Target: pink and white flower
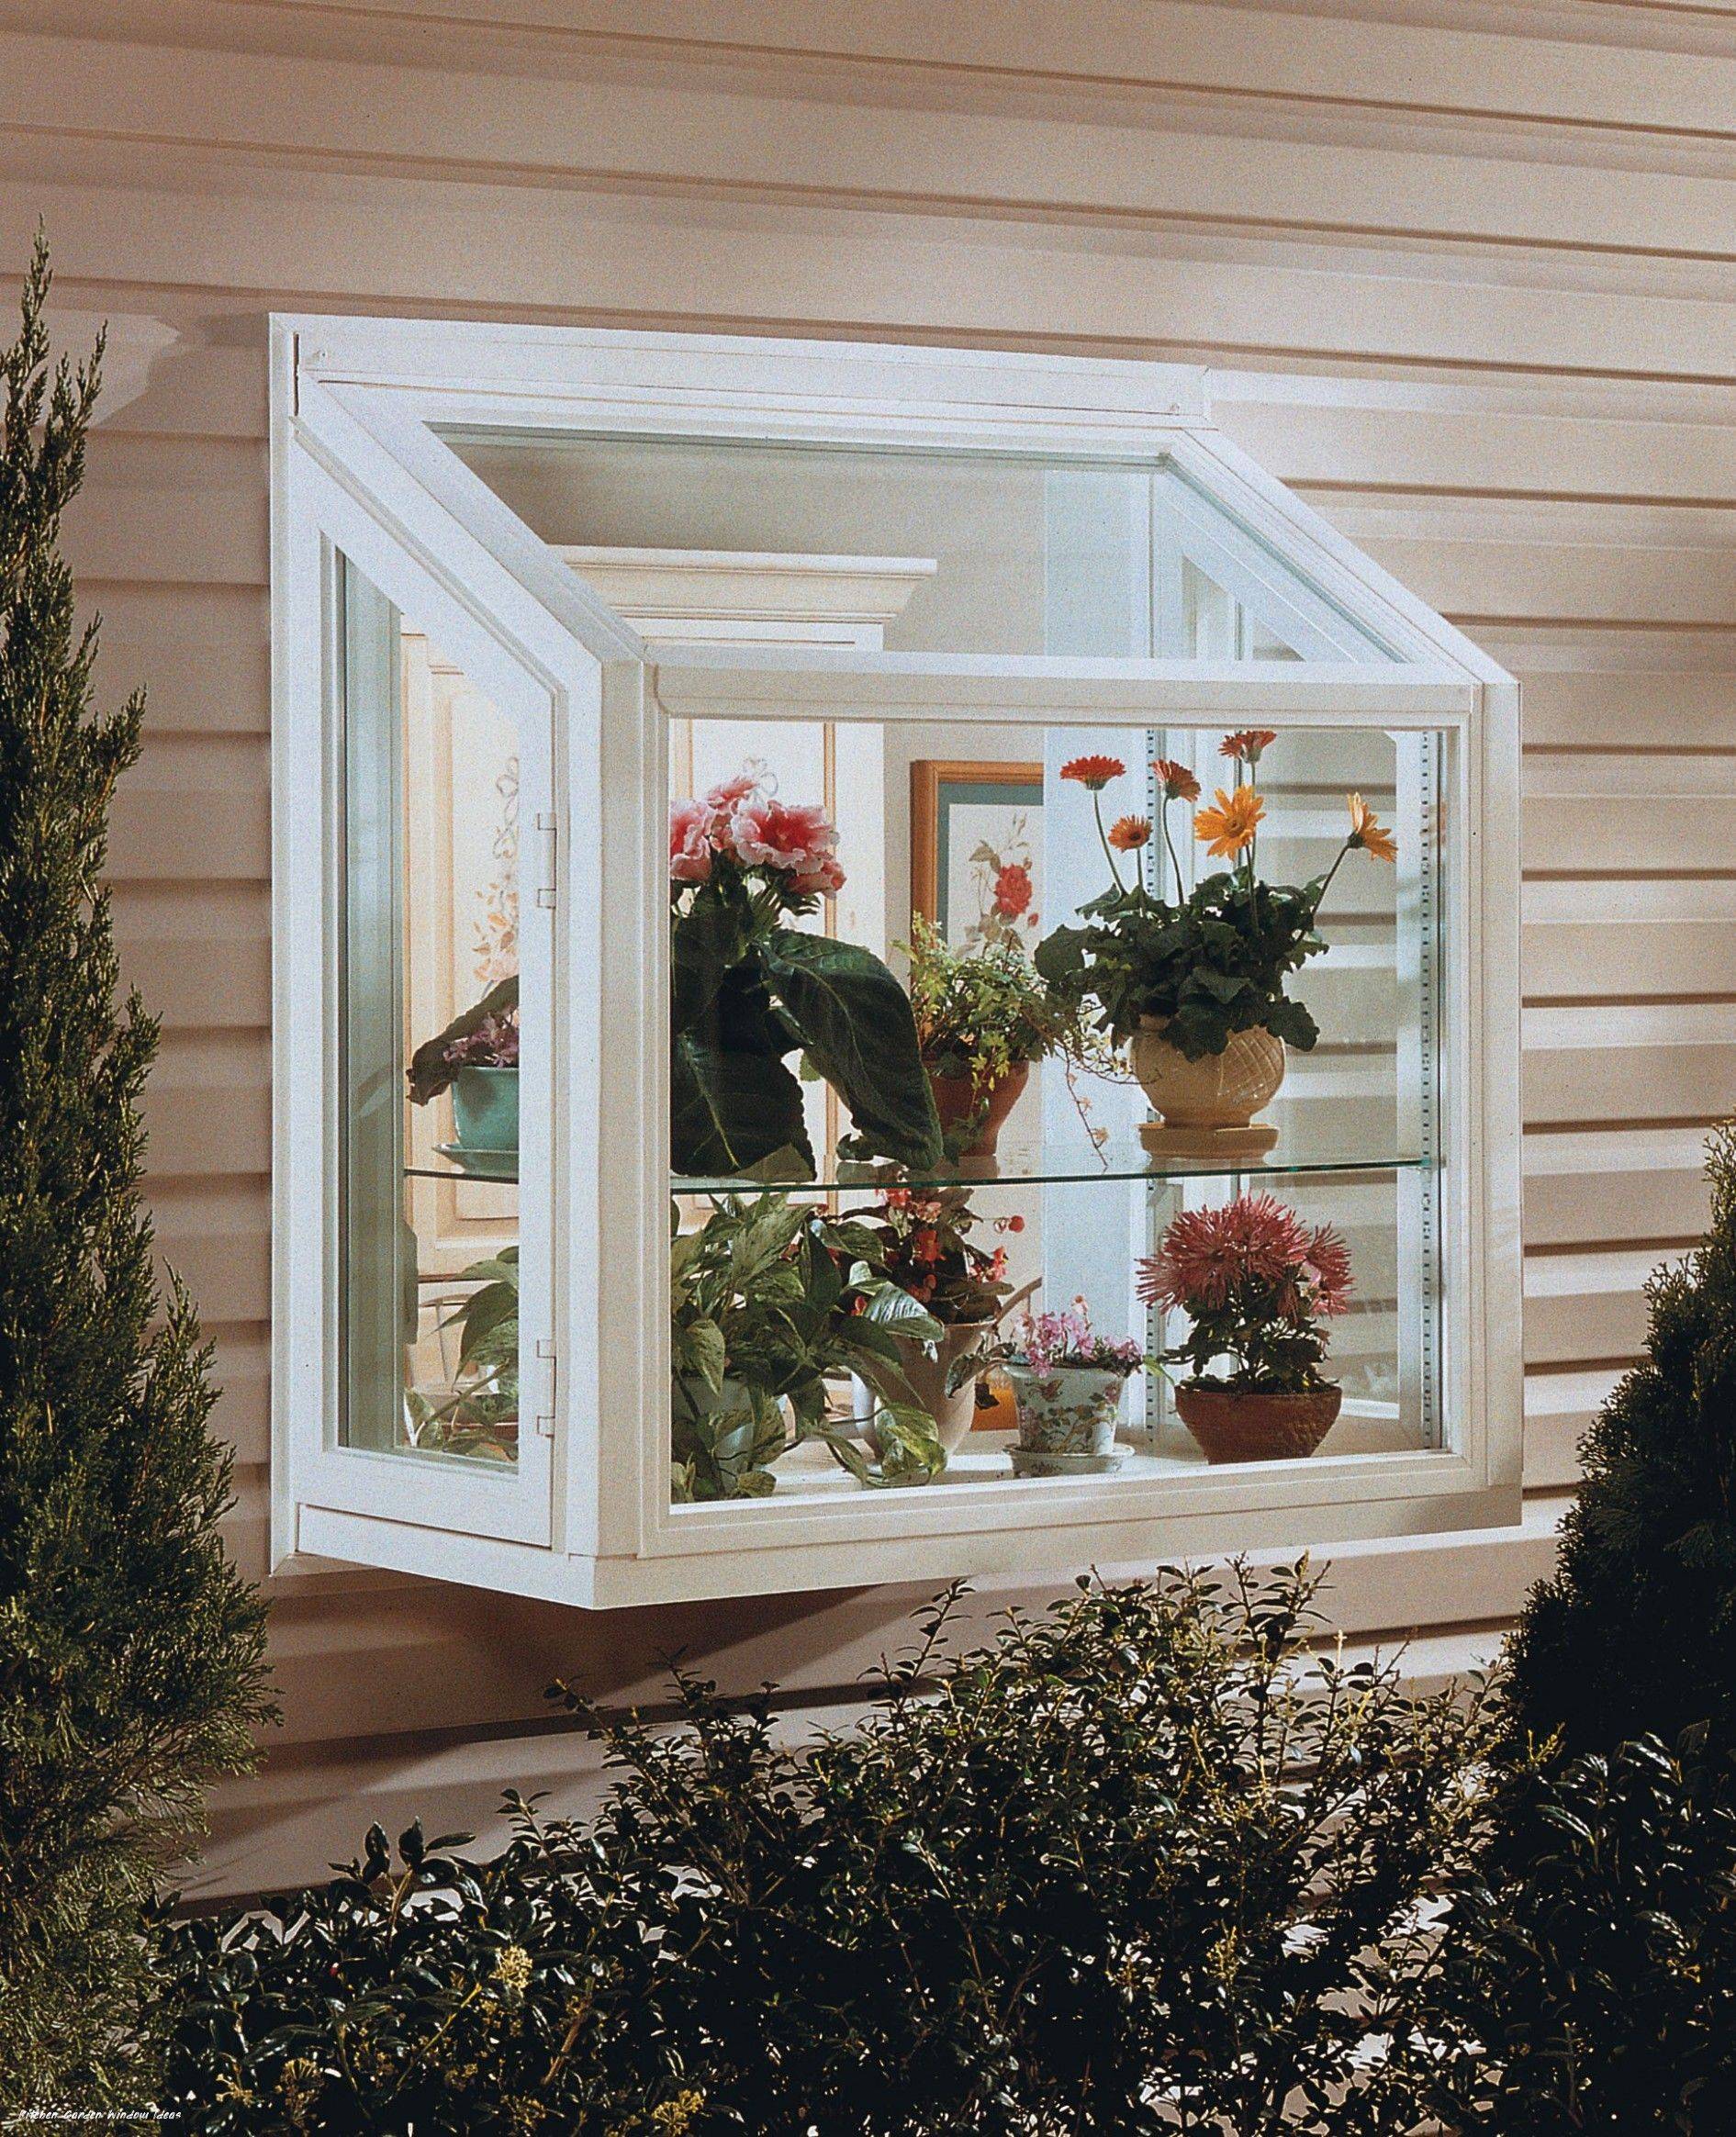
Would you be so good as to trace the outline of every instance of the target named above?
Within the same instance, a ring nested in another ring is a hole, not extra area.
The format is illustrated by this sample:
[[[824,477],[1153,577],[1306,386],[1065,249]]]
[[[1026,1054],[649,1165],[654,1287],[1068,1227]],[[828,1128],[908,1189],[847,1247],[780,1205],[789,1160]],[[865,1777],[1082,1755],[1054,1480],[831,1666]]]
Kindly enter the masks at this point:
[[[722,832],[737,808],[756,793],[762,785],[761,767],[756,764],[745,767],[739,773],[711,788],[703,798],[703,804],[714,830]]]
[[[677,883],[698,884],[709,880],[712,866],[712,815],[709,796],[706,800],[686,800],[671,804],[669,827],[670,877]]]
[[[797,889],[836,889],[846,879],[834,856],[838,834],[819,804],[787,804],[756,790],[736,804],[727,825],[727,844],[744,865],[790,874]]]

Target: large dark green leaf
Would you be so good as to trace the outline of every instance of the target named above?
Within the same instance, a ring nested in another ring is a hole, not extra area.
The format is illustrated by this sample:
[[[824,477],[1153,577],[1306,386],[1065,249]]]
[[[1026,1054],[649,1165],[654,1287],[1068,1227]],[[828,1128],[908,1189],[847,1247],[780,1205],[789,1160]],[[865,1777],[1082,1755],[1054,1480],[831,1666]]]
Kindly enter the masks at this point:
[[[801,1085],[777,1055],[745,1053],[717,1046],[703,1033],[690,1032],[675,1038],[671,1064],[671,1124],[673,1165],[678,1173],[691,1176],[742,1176],[786,1151],[792,1154],[785,1177],[812,1178],[814,1161],[804,1122]]]
[[[939,1162],[944,1146],[908,998],[889,968],[867,949],[823,937],[783,929],[774,931],[757,952],[767,984],[797,1030],[810,1060],[849,1106],[857,1133],[885,1156],[908,1165],[926,1168]]]
[[[728,973],[743,960],[749,944],[744,914],[734,904],[701,891],[689,911],[675,919],[671,934],[671,1029],[677,1035],[691,1028],[711,1006]]]

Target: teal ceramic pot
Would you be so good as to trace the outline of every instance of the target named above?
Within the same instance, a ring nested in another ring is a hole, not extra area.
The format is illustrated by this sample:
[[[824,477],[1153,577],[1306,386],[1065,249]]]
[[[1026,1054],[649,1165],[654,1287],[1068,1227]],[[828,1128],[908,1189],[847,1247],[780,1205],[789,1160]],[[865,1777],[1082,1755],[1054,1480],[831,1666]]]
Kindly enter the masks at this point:
[[[1022,1474],[1051,1475],[1096,1472],[1118,1468],[1123,1458],[1115,1436],[1126,1375],[1094,1367],[1063,1366],[1039,1376],[1024,1364],[1011,1363],[1005,1370],[1017,1408],[1019,1437],[1013,1465]]]
[[[452,1087],[456,1141],[463,1147],[497,1152],[519,1150],[519,1068],[509,1067],[465,1067],[458,1070]]]

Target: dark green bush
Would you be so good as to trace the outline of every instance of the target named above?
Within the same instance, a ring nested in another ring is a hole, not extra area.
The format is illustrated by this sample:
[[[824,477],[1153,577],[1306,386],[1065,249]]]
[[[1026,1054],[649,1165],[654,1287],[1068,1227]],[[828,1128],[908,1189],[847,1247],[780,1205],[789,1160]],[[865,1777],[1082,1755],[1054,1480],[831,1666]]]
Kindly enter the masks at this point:
[[[1412,2048],[1432,2033],[1439,1946],[1417,1923],[1432,1884],[1468,1877],[1477,1805],[1462,1778],[1485,1733],[1477,1699],[1406,1701],[1391,1673],[1311,1656],[1313,1582],[1304,1572],[1091,1588],[958,1660],[943,1660],[944,1605],[850,1732],[792,1743],[762,1707],[733,1712],[689,1682],[678,1726],[612,1725],[617,1786],[590,1827],[521,1824],[505,1856],[480,1869],[435,1848],[394,1871],[377,1833],[360,1869],[252,1922],[188,1924],[168,1933],[174,2104],[195,2131],[695,2131],[801,2137],[1040,2137],[1175,2131],[1361,2132],[1410,2127]]]
[[[159,1284],[142,1184],[145,1136],[140,1103],[159,1035],[137,997],[123,996],[105,874],[113,790],[141,748],[142,698],[104,713],[95,708],[96,627],[78,623],[73,575],[60,546],[62,517],[79,491],[99,388],[100,347],[84,365],[50,362],[48,254],[39,238],[24,280],[19,334],[0,354],[0,2128],[23,2128],[28,2115],[98,2118],[137,2102],[149,2085],[138,2022],[150,1991],[141,1918],[160,1869],[197,1834],[205,1780],[252,1764],[253,1728],[266,1717],[263,1606],[225,1554],[218,1524],[232,1500],[230,1457],[207,1428],[217,1393],[193,1303],[178,1283]]]
[[[1534,1592],[1511,1648],[1514,1706],[1518,1728],[1541,1741],[1558,1733],[1570,1751],[1604,1751],[1648,1731],[1674,1742],[1686,1729],[1708,1722],[1712,1744],[1736,1754],[1736,1124],[1719,1130],[1708,1145],[1713,1214],[1707,1237],[1685,1263],[1660,1270],[1649,1284],[1650,1327],[1645,1359],[1619,1384],[1585,1439],[1583,1489],[1565,1520],[1558,1572]]]
[[[1488,1802],[1491,1846],[1476,1874],[1454,1894],[1438,2008],[1455,2048],[1432,2104],[1461,2137],[1569,2137],[1569,2133],[1683,2132],[1719,2137],[1736,2128],[1736,1814],[1718,1776],[1652,1739],[1503,1776]]]

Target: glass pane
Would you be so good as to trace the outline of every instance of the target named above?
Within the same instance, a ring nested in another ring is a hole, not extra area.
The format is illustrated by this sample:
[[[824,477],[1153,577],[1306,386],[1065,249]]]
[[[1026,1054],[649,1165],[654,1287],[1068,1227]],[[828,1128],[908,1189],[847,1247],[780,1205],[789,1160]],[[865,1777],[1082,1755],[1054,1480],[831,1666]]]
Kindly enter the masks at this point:
[[[519,1434],[518,750],[514,729],[432,642],[346,562],[341,577],[343,832],[342,1105],[345,1126],[340,1293],[345,1306],[342,1440],[352,1447],[496,1465],[516,1463]]]
[[[566,434],[560,437],[457,436],[453,446],[519,515],[648,634],[844,644],[921,652],[1384,660],[1392,654],[1247,529],[1175,473],[1161,453],[1119,461],[1049,458],[1029,453],[827,447],[760,442]],[[688,577],[674,606],[649,584],[653,565],[729,558],[735,568],[724,580]],[[858,565],[850,591],[827,584],[823,608],[809,608],[772,567],[781,565],[811,592],[835,561]],[[1223,647],[1202,587],[1241,613]]]
[[[1325,1455],[1439,1445],[1438,1232],[1440,869],[1435,798],[1445,740],[1341,726],[1233,738],[1221,730],[718,721],[678,725],[670,733],[676,1356],[671,1441],[677,1498],[846,1494],[932,1473],[931,1487],[1195,1471],[1207,1456],[1177,1382],[1322,1396]],[[1039,1460],[1016,1357],[949,1386],[953,1359],[1008,1334],[1022,1309],[1067,1315],[1082,1301],[1094,1336],[1140,1358],[1116,1386],[1113,1428],[1074,1460]],[[1152,1259],[1180,1268],[1188,1240],[1267,1281],[1271,1296],[1221,1329],[1206,1291],[1153,1297]],[[1228,1331],[1217,1350],[1187,1354],[1198,1331]]]

